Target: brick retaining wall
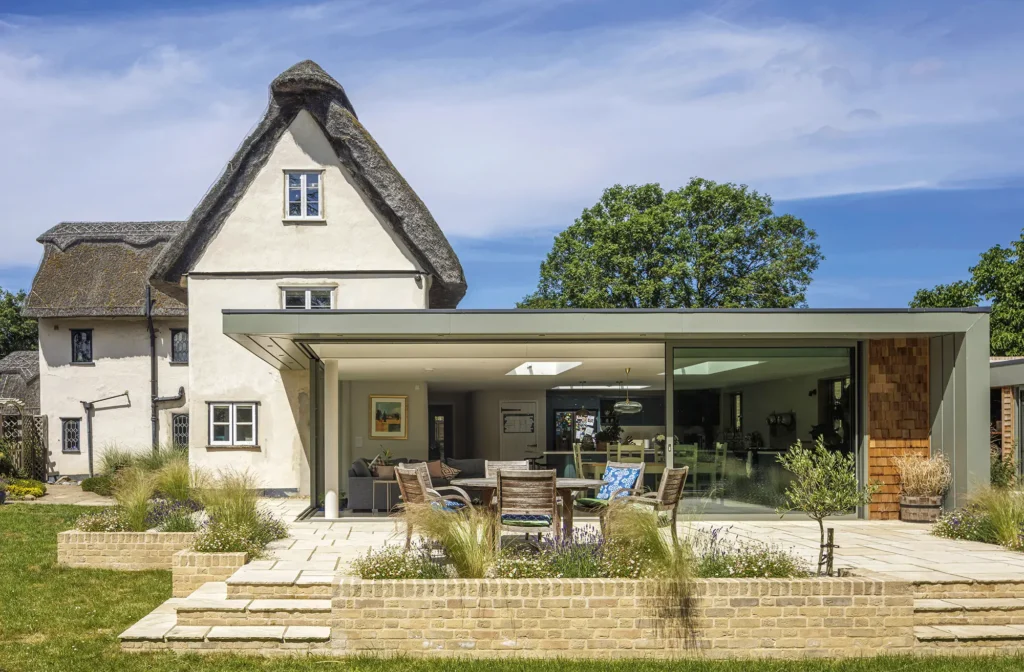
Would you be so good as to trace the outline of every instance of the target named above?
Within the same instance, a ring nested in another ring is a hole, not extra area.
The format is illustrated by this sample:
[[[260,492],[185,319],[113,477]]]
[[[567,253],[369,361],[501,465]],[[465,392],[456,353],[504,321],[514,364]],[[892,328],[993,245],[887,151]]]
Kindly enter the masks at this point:
[[[685,650],[678,639],[660,633],[641,582],[623,579],[443,580],[369,581],[346,577],[339,585],[332,612],[333,646],[346,654],[403,654],[417,656],[452,656],[495,657],[509,654],[536,657],[649,657],[778,658],[843,657],[908,652],[916,645],[913,630],[913,595],[909,583],[866,579],[721,579],[697,581],[695,589],[700,598],[697,647]]]
[[[173,597],[186,597],[207,582],[224,581],[245,564],[248,556],[244,553],[202,553],[186,550],[182,550],[172,555],[172,567]]]
[[[84,567],[123,570],[147,570],[156,569],[171,570],[173,554],[190,547],[194,533],[170,532],[86,532],[70,530],[58,534],[58,564],[73,567]]]

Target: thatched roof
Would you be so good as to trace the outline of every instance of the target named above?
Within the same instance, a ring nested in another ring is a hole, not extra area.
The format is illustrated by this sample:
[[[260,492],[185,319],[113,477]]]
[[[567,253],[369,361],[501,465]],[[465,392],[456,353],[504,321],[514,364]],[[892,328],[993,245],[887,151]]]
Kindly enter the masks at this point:
[[[342,86],[315,63],[307,59],[286,70],[271,83],[269,104],[264,117],[229,162],[223,173],[191,215],[182,234],[165,247],[154,266],[154,280],[175,286],[199,258],[270,156],[279,139],[300,111],[304,108],[313,116],[331,143],[340,161],[351,173],[361,189],[434,280],[430,296],[430,308],[454,308],[465,294],[466,282],[460,262],[430,212],[360,122]]]
[[[24,404],[26,412],[38,412],[39,406],[39,351],[15,351],[0,360],[0,398],[13,398],[21,400]]]
[[[24,314],[31,317],[140,316],[145,314],[145,289],[155,260],[168,241],[181,232],[184,222],[67,222],[53,227],[37,239],[44,247],[44,255],[25,303]],[[162,291],[154,291],[154,315],[187,315],[187,308],[184,296],[171,297]]]

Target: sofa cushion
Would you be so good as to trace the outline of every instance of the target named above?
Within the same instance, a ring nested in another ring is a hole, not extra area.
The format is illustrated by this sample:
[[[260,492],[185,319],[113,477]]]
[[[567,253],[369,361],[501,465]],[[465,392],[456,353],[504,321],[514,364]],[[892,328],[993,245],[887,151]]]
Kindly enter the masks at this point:
[[[361,458],[353,462],[351,470],[352,470],[354,476],[359,477],[371,477],[372,475],[370,470],[365,460]]]
[[[459,478],[481,478],[485,476],[485,460],[476,458],[462,459],[449,458],[444,461],[450,466],[460,470]]]
[[[440,470],[444,479],[450,481],[458,476],[461,472],[460,470],[450,465],[441,463]]]
[[[432,479],[436,479],[445,478],[441,468],[441,464],[440,460],[435,460],[427,463],[428,471],[429,475]]]

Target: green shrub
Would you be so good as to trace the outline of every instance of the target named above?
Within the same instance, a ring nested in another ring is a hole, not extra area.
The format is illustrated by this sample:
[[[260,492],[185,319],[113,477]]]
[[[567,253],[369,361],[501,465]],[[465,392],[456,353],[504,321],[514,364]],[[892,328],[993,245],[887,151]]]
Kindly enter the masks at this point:
[[[116,508],[108,508],[96,513],[86,514],[78,518],[75,524],[75,529],[88,532],[111,532],[126,531],[124,524]]]
[[[83,491],[90,492],[103,496],[113,496],[114,479],[110,476],[105,474],[100,475],[84,479],[81,483],[81,487]]]
[[[16,478],[22,475],[13,463],[11,456],[17,448],[16,444],[11,444],[5,441],[0,441],[0,478],[7,477],[12,478]]]
[[[427,551],[423,548],[406,551],[398,546],[386,545],[378,551],[369,550],[366,556],[358,558],[352,562],[352,568],[356,575],[365,580],[384,579],[425,579],[448,578],[445,568],[431,560]]]
[[[122,470],[130,468],[136,465],[138,458],[136,452],[116,445],[109,445],[104,448],[99,461],[99,470],[102,475],[112,476]]]
[[[138,467],[129,467],[118,472],[115,481],[113,492],[121,519],[127,531],[144,531],[148,529],[147,520],[150,508],[150,500],[155,492],[154,480],[152,475]]]
[[[46,485],[38,480],[17,478],[8,481],[6,488],[8,498],[16,500],[30,496],[34,498],[38,498],[44,496],[47,490]]]
[[[713,528],[708,530],[700,530],[691,535],[689,539],[694,555],[696,576],[703,578],[782,578],[805,577],[810,575],[810,568],[804,560],[775,546],[754,541],[747,541],[727,537],[727,530]]]

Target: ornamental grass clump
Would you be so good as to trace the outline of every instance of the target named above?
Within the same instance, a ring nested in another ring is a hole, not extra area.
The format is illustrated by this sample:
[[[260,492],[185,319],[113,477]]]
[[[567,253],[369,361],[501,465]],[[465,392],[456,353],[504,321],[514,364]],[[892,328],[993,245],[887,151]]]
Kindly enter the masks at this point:
[[[934,535],[946,538],[966,540],[1001,545],[1012,550],[1024,551],[1024,491],[1020,488],[1000,488],[992,487],[980,491],[971,496],[966,506],[942,515],[931,531]]]
[[[137,461],[137,456],[136,451],[121,447],[115,444],[105,446],[101,454],[99,462],[99,470],[100,474],[108,476],[113,476],[120,471],[135,466]]]
[[[246,472],[229,471],[222,474],[215,480],[195,490],[196,497],[205,508],[207,516],[206,524],[199,530],[193,542],[193,550],[200,552],[246,552],[251,558],[262,557],[268,544],[275,540],[287,537],[289,531],[284,523],[259,506],[259,492],[255,478]]]
[[[129,467],[117,473],[114,489],[114,496],[117,503],[118,513],[126,531],[145,531],[150,528],[148,524],[149,518],[150,500],[155,492],[154,480],[151,474],[137,467]]]
[[[900,476],[901,495],[915,497],[941,497],[947,492],[952,481],[952,474],[949,462],[945,456],[940,454],[930,458],[912,454],[891,458],[891,462]]]
[[[622,502],[614,502],[607,511],[605,547],[602,558],[613,563],[617,555],[639,558],[640,570],[639,576],[650,580],[644,586],[647,607],[654,613],[657,630],[666,636],[681,640],[686,648],[696,643],[697,600],[693,580],[693,552],[688,544],[660,531],[657,513]]]
[[[489,512],[479,509],[467,509],[456,512],[434,507],[429,504],[406,504],[398,516],[413,527],[414,532],[441,548],[459,578],[483,578],[496,557],[491,540],[496,531],[494,518]]]

